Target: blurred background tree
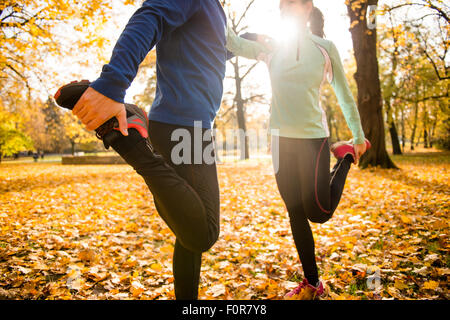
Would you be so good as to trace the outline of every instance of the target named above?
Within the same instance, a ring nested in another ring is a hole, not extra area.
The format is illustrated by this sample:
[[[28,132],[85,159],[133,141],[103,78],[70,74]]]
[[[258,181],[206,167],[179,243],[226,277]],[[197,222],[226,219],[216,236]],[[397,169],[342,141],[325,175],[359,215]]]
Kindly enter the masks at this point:
[[[52,101],[52,89],[73,77],[81,77],[81,68],[91,66],[93,62],[105,60],[105,47],[109,42],[104,31],[106,23],[114,13],[112,2],[105,0],[36,0],[14,1],[6,0],[0,2],[0,101],[4,113],[9,113],[16,123],[22,123],[24,137],[30,137],[35,145],[15,142],[16,152],[34,148],[51,152],[63,152],[68,144],[66,129],[71,132],[71,127],[66,128],[61,112]],[[69,59],[74,63],[78,63],[80,69],[75,74],[68,69],[66,74],[61,74],[61,66],[65,63],[64,59]],[[136,1],[122,1],[126,4],[134,4]],[[48,99],[45,104],[40,101]]]
[[[20,151],[29,149],[33,148],[33,143],[29,136],[26,135],[23,130],[23,125],[18,117],[11,113],[4,110],[0,103],[0,163],[4,156],[11,156],[15,154]]]
[[[25,0],[20,2],[5,0],[0,2],[0,104],[4,121],[2,125],[3,149],[3,156],[25,150],[40,150],[50,153],[85,151],[104,151],[102,144],[94,139],[94,134],[85,132],[78,124],[55,105],[52,96],[56,88],[68,81],[97,75],[104,63],[108,61],[112,47],[132,13],[143,2],[135,0],[43,0]],[[357,60],[354,55],[344,61],[348,81],[355,97],[361,95],[359,103],[365,131],[374,135],[378,147],[374,148],[381,156],[372,159],[388,159],[387,151],[397,154],[421,147],[450,148],[449,75],[449,6],[445,1],[437,0],[394,1],[378,0],[378,32],[369,34],[367,27],[363,28],[356,43],[374,44],[372,59],[378,67],[379,91],[377,121],[370,121],[373,112],[366,112],[363,102],[364,93],[353,76],[358,73]],[[229,62],[222,106],[213,126],[225,137],[226,129],[263,129],[268,127],[268,113],[271,95],[270,90],[262,87],[258,80],[266,70],[262,65],[243,58],[235,58]],[[250,23],[260,8],[268,5],[266,0],[222,0],[230,24],[236,33],[257,32]],[[156,51],[152,50],[145,59],[133,84],[139,86],[128,99],[149,111],[156,87]],[[331,87],[325,86],[322,91],[321,102],[326,112],[332,140],[347,140],[352,137]],[[367,0],[342,0],[342,4],[355,11],[365,27]],[[250,157],[251,150],[246,139],[239,139],[243,144],[242,159]],[[375,82],[365,81],[368,91],[373,91]],[[353,31],[358,28],[355,19],[349,25]],[[6,147],[6,141],[15,148]]]

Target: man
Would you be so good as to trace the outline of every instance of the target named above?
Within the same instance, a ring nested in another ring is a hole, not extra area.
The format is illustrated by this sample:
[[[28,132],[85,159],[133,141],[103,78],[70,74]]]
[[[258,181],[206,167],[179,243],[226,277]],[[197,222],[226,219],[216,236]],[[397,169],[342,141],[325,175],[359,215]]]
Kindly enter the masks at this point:
[[[206,163],[203,159],[200,164],[188,163],[175,164],[170,153],[176,143],[171,138],[175,129],[190,133],[192,147],[194,143],[194,132],[200,129],[205,138],[200,147],[202,153],[211,142],[211,135],[205,134],[209,130],[221,103],[226,56],[226,18],[222,7],[218,0],[148,0],[132,16],[115,46],[110,62],[103,67],[100,77],[92,83],[86,81],[70,84],[60,89],[55,97],[60,105],[73,109],[73,113],[86,125],[87,129],[97,131],[97,136],[119,153],[144,179],[153,194],[156,207],[160,215],[176,236],[173,264],[176,299],[197,299],[202,253],[212,247],[219,235],[219,190],[215,163]],[[145,113],[134,105],[124,104],[125,92],[135,77],[140,63],[156,44],[157,54],[157,86],[155,99],[148,118]],[[193,146],[190,159],[195,159]],[[201,122],[201,129],[194,127]]]

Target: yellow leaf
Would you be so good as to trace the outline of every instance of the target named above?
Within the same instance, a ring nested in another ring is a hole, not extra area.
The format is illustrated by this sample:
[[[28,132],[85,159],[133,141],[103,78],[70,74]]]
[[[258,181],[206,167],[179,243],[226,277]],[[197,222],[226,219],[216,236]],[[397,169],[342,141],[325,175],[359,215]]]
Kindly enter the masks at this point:
[[[155,263],[151,264],[150,268],[156,271],[160,271],[162,270],[162,266],[158,263]]]
[[[135,298],[140,296],[144,291],[145,289],[142,284],[138,281],[133,281],[131,285],[130,291]]]
[[[424,289],[429,289],[433,290],[437,289],[437,288],[439,285],[439,283],[435,281],[428,281],[424,283],[423,288]]]
[[[78,258],[83,261],[86,261],[93,262],[97,260],[97,256],[94,250],[90,249],[83,249],[85,250],[81,250],[78,254]]]
[[[403,223],[410,224],[412,222],[411,218],[405,215],[401,215],[400,217]]]
[[[123,267],[127,268],[131,268],[137,265],[137,261],[135,257],[132,256],[123,263]]]
[[[395,282],[394,286],[396,286],[394,287],[400,290],[407,289],[408,287],[403,281],[396,279]]]
[[[166,253],[172,253],[173,251],[173,246],[171,245],[167,245],[160,248],[160,250],[161,252]]]

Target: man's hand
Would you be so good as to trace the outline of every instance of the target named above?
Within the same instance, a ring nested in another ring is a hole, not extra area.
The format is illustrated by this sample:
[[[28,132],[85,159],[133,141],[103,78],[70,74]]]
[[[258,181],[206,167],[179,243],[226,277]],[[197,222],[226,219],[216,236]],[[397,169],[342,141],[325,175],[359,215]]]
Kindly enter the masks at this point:
[[[358,164],[360,158],[366,151],[367,147],[365,143],[361,144],[354,144],[355,156],[356,154],[355,164]]]
[[[115,101],[101,94],[91,87],[89,87],[79,100],[72,111],[74,115],[78,117],[86,127],[89,130],[94,130],[110,119],[116,117],[119,123],[119,129],[124,136],[128,136],[126,110],[124,104]]]

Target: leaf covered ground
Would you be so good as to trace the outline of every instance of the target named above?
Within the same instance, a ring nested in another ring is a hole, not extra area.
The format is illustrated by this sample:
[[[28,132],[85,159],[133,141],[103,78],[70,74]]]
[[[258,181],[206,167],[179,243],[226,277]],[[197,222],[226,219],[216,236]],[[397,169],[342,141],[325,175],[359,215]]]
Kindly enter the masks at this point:
[[[174,237],[157,214],[151,196],[142,179],[127,165],[105,166],[65,166],[54,164],[1,165],[0,170],[0,299],[174,299],[172,269],[172,257]],[[434,152],[393,157],[402,170],[360,169],[353,166],[340,204],[332,219],[323,225],[312,224],[321,279],[326,283],[326,299],[449,299],[450,260],[449,253],[450,153]],[[223,164],[218,167],[221,191],[221,236],[215,246],[203,256],[199,299],[280,299],[302,279],[302,271],[291,234],[287,213],[277,190],[269,161],[253,161]]]

